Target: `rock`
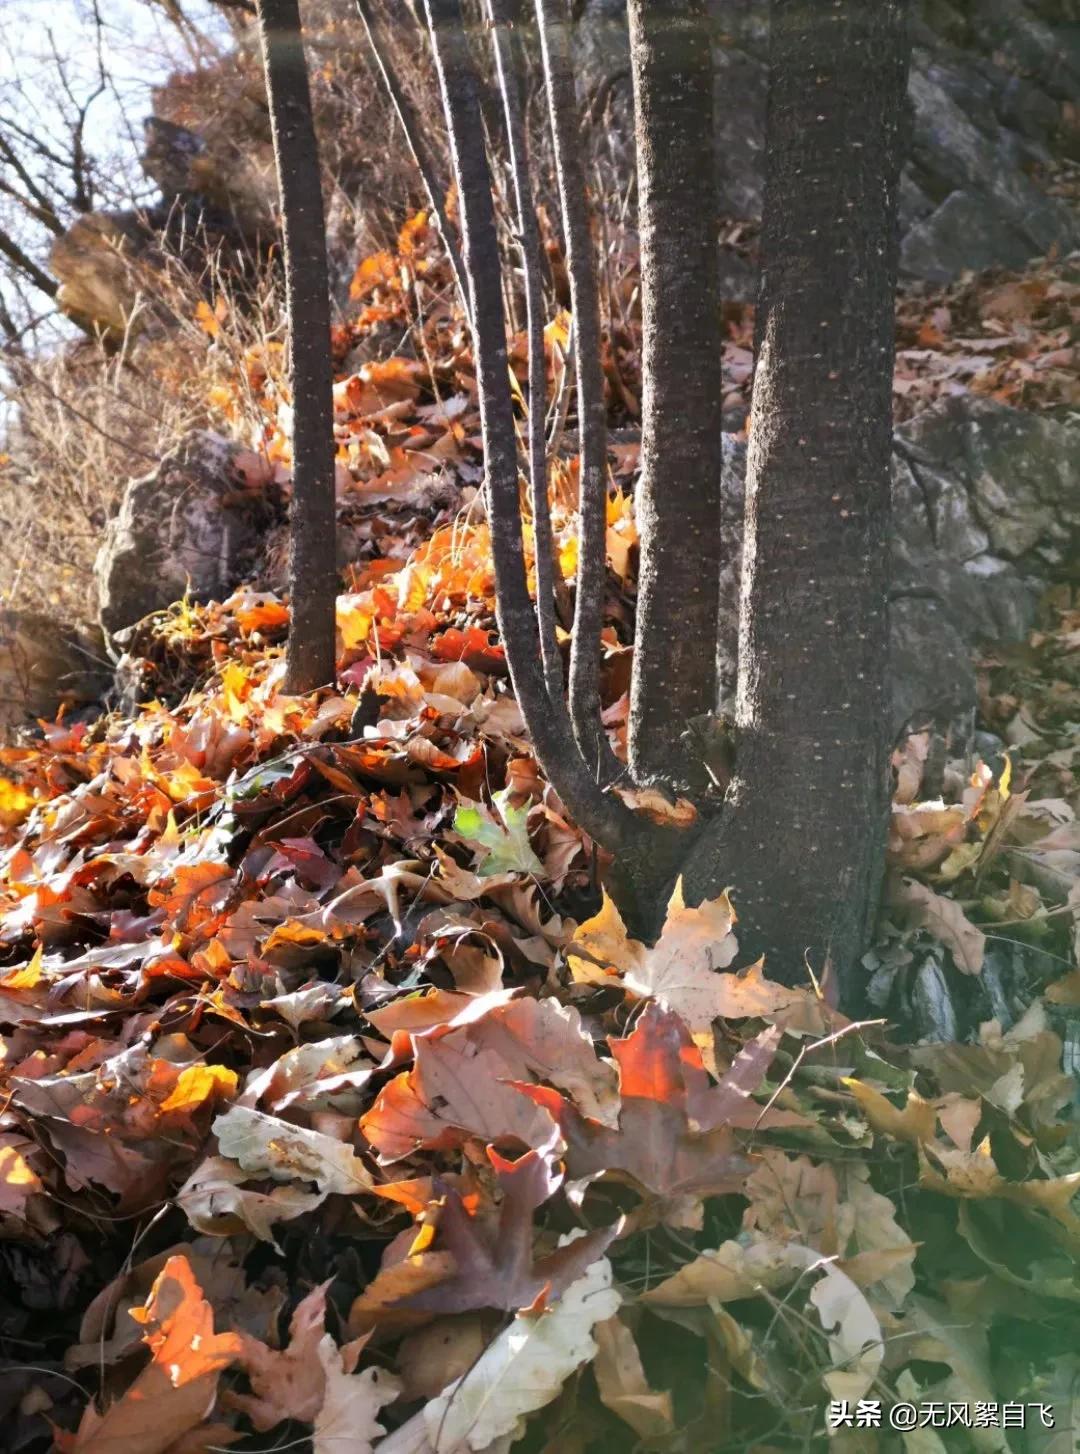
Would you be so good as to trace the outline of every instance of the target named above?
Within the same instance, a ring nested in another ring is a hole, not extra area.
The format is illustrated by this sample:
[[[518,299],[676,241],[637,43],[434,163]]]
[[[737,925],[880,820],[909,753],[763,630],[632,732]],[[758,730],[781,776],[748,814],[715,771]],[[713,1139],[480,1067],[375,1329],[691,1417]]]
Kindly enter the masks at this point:
[[[144,255],[150,240],[143,219],[135,212],[86,213],[53,243],[50,253],[50,268],[60,285],[56,303],[70,316],[113,333],[125,331],[140,293],[145,290],[148,279]]]
[[[984,134],[946,87],[947,70],[936,65],[932,58],[922,53],[913,65],[908,90],[914,110],[912,163],[917,181],[932,195],[935,184],[944,193],[956,191],[975,193],[990,218],[1017,233],[1029,245],[1028,257],[1047,252],[1054,245],[1067,252],[1077,244],[1077,226],[1066,205],[1042,192],[1016,164],[1010,164],[1001,147]],[[967,104],[979,115],[984,100],[973,93]]]
[[[948,722],[970,710],[976,701],[976,684],[971,647],[945,608],[933,597],[901,596],[890,601],[890,681],[891,725],[897,733],[907,724],[920,725],[925,722]]]
[[[107,632],[117,631],[191,593],[196,599],[222,598],[253,570],[266,509],[260,494],[243,486],[236,473],[238,455],[237,446],[211,432],[194,432],[151,473],[128,484],[117,515],[108,523],[95,566],[100,621]]]
[[[62,706],[73,711],[100,699],[110,679],[111,668],[99,633],[66,625],[42,613],[3,608],[0,612],[0,738],[9,739],[19,727],[32,725],[38,718],[53,720]]]
[[[892,722],[896,731],[912,720],[946,723],[971,711],[976,702],[973,654],[981,644],[1022,641],[1034,626],[1038,596],[1080,551],[1080,429],[972,396],[958,396],[916,417],[897,430],[892,471],[894,529],[890,599]],[[725,435],[721,527],[724,555],[720,594],[722,695],[728,707],[734,701],[737,623],[746,451],[744,442]]]
[[[758,287],[758,269],[755,264],[732,248],[721,246],[719,250],[718,282],[720,298],[723,302],[746,303],[755,301]]]
[[[933,283],[947,283],[966,270],[980,271],[993,266],[1021,269],[1032,256],[1032,248],[1026,237],[1010,223],[995,215],[987,206],[984,198],[971,191],[958,190],[949,194],[943,203],[927,217],[912,223],[901,242],[900,265],[903,276]]]
[[[917,469],[928,466],[961,481],[970,501],[972,518],[985,531],[991,553],[1044,574],[1053,574],[1080,547],[1080,429],[1045,416],[1010,408],[988,399],[968,395],[956,397],[915,417],[898,430],[901,447]]]
[[[902,271],[906,277],[937,283],[950,281],[964,271],[992,267],[1018,268],[1055,247],[1066,253],[1080,244],[1080,227],[1068,206],[1046,192],[1030,173],[1059,155],[1080,155],[1080,25],[1055,8],[1051,0],[922,0],[914,31],[916,42],[909,89],[914,121],[912,155],[901,185]],[[767,69],[768,4],[763,0],[713,0],[718,211],[724,217],[754,221],[761,216]],[[625,73],[628,55],[622,7],[611,0],[584,0],[575,37],[587,95],[595,94],[608,78]],[[632,149],[621,136],[615,150],[630,168]],[[619,111],[617,125],[631,127],[630,109]]]

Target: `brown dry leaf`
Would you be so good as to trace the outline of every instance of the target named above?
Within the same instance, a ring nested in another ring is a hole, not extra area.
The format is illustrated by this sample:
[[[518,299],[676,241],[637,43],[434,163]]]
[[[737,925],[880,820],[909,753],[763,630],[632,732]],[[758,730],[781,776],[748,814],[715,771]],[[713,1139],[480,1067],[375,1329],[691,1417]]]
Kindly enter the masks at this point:
[[[673,802],[664,794],[655,788],[616,788],[611,789],[628,808],[638,813],[656,825],[678,829],[687,829],[697,820],[697,810],[692,802],[681,797]]]
[[[656,945],[650,948],[630,938],[616,907],[607,896],[599,913],[579,927],[566,954],[575,980],[604,984],[616,975],[627,989],[681,1015],[708,1060],[712,1052],[712,1024],[718,1018],[767,1017],[797,1028],[821,1029],[825,1012],[806,991],[774,984],[764,978],[760,963],[738,974],[723,972],[738,952],[732,928],[736,916],[727,895],[693,908],[685,906],[680,879],[669,903],[664,929]]]
[[[671,1394],[667,1391],[656,1393],[648,1383],[633,1334],[618,1315],[596,1325],[593,1332],[598,1348],[593,1367],[601,1401],[644,1439],[658,1438],[671,1433],[674,1427],[674,1414]]]
[[[834,1366],[822,1375],[832,1398],[854,1401],[864,1396],[876,1378],[884,1356],[880,1323],[859,1288],[846,1274],[810,1247],[765,1240],[748,1244],[728,1241],[716,1250],[704,1252],[671,1277],[642,1295],[643,1302],[670,1307],[691,1307],[755,1296],[761,1289],[772,1290],[786,1286],[809,1273],[822,1273],[808,1293],[827,1335]]]
[[[101,1416],[88,1403],[70,1454],[159,1454],[205,1419],[214,1403],[220,1371],[242,1356],[243,1340],[236,1334],[216,1334],[213,1329],[213,1311],[199,1288],[187,1259],[182,1256],[171,1257],[154,1283],[145,1306],[131,1314],[150,1328],[144,1339],[152,1352],[151,1361],[123,1396]]]
[[[320,1206],[327,1195],[322,1192],[306,1192],[295,1186],[278,1186],[267,1193],[243,1186],[250,1175],[232,1161],[220,1156],[211,1156],[199,1165],[176,1194],[176,1203],[184,1211],[193,1227],[202,1232],[214,1235],[226,1235],[246,1229],[259,1238],[277,1246],[271,1229],[276,1222],[292,1219]]]
[[[734,1241],[725,1242],[717,1249],[703,1252],[672,1275],[640,1295],[643,1303],[664,1307],[689,1308],[707,1305],[713,1300],[722,1303],[753,1297],[762,1288],[772,1290],[790,1283],[795,1273],[787,1255],[788,1245],[766,1240],[746,1244]]]
[[[846,1246],[844,1269],[861,1288],[874,1288],[876,1297],[883,1293],[893,1308],[902,1307],[915,1285],[914,1264],[918,1248],[897,1221],[898,1207],[889,1197],[875,1190],[871,1184],[869,1167],[851,1162],[842,1169],[840,1211],[841,1237]]]
[[[596,1324],[615,1315],[622,1298],[612,1286],[611,1263],[601,1257],[551,1306],[538,1316],[520,1314],[487,1348],[466,1374],[451,1384],[381,1445],[378,1454],[454,1454],[491,1449],[499,1439],[512,1441],[522,1434],[527,1415],[553,1401],[576,1370],[596,1356],[597,1344],[591,1332]]]
[[[420,1278],[435,1270],[442,1275],[421,1288],[410,1288],[395,1296],[402,1275],[393,1267],[378,1275],[354,1303],[350,1318],[350,1328],[365,1328],[367,1318],[383,1309],[410,1313],[451,1314],[490,1308],[512,1311],[543,1305],[557,1296],[609,1247],[619,1226],[595,1229],[545,1257],[534,1259],[533,1215],[561,1186],[562,1173],[553,1171],[544,1156],[533,1150],[511,1163],[488,1146],[488,1157],[503,1194],[497,1221],[485,1217],[485,1207],[471,1214],[457,1191],[447,1188],[439,1212],[436,1236],[430,1248],[407,1259]]]
[[[32,1200],[44,1191],[44,1184],[28,1162],[26,1154],[35,1150],[36,1143],[23,1135],[0,1133],[0,1219],[12,1217],[24,1222],[29,1220]]]
[[[841,1083],[851,1092],[871,1127],[876,1133],[894,1139],[916,1143],[932,1140],[936,1132],[937,1114],[934,1104],[924,1100],[914,1091],[909,1091],[904,1109],[899,1111],[883,1093],[853,1077],[843,1077]]]
[[[382,1406],[397,1398],[400,1388],[398,1380],[381,1368],[372,1367],[355,1374],[355,1365],[366,1339],[362,1339],[339,1348],[328,1333],[320,1341],[315,1350],[325,1389],[323,1402],[314,1419],[312,1454],[372,1454],[373,1445],[386,1431],[377,1419]]]
[[[1080,1172],[1044,1179],[1031,1178],[1023,1182],[1008,1182],[998,1171],[987,1135],[971,1152],[937,1142],[919,1148],[920,1184],[951,1196],[967,1199],[1002,1198],[1027,1208],[1045,1211],[1074,1234],[1080,1234],[1080,1217],[1072,1208],[1073,1201],[1080,1192]]]
[[[416,1039],[414,1069],[399,1075],[382,1089],[373,1106],[361,1119],[361,1130],[385,1163],[399,1159],[422,1147],[445,1149],[459,1145],[473,1135],[488,1143],[519,1144],[529,1148],[554,1148],[558,1132],[549,1115],[506,1082],[506,1066],[500,1056],[456,1035],[436,1040]]]
[[[949,949],[957,968],[963,973],[973,975],[980,973],[983,967],[986,939],[982,931],[970,921],[957,901],[936,893],[926,885],[910,879],[901,879],[893,884],[889,896],[890,905],[898,911],[907,927],[923,927]]]
[[[723,1085],[711,1089],[700,1056],[681,1017],[650,1002],[639,1017],[630,1036],[608,1042],[619,1067],[621,1106],[616,1129],[584,1116],[572,1103],[549,1087],[518,1085],[519,1089],[550,1112],[566,1140],[566,1162],[569,1178],[586,1183],[607,1175],[631,1184],[655,1200],[663,1218],[673,1225],[700,1226],[703,1197],[740,1189],[750,1166],[738,1150],[730,1125],[699,1132],[697,1125],[710,1119],[710,1100],[715,1097],[727,1100],[731,1091]]]
[[[269,1176],[279,1181],[296,1180],[314,1181],[322,1192],[352,1195],[371,1189],[371,1174],[350,1147],[324,1134],[295,1125],[244,1106],[237,1105],[215,1120],[213,1127],[222,1155],[235,1161],[249,1174]]]
[[[794,1241],[811,1246],[828,1256],[843,1252],[838,1223],[839,1188],[836,1173],[828,1163],[815,1164],[806,1156],[793,1157],[776,1148],[766,1147],[762,1151],[744,1189],[750,1203],[743,1215],[743,1226],[777,1242]]]
[[[407,1400],[425,1400],[435,1397],[449,1384],[465,1374],[499,1330],[502,1320],[500,1315],[475,1312],[438,1318],[435,1322],[403,1338],[398,1348],[397,1365],[402,1381],[402,1397]]]
[[[265,1432],[288,1418],[311,1422],[322,1407],[327,1384],[317,1350],[325,1334],[325,1316],[328,1281],[317,1287],[297,1305],[290,1323],[290,1340],[287,1349],[277,1351],[249,1335],[243,1335],[243,1362],[252,1390],[250,1394],[230,1393],[228,1402],[246,1414],[258,1431]]]

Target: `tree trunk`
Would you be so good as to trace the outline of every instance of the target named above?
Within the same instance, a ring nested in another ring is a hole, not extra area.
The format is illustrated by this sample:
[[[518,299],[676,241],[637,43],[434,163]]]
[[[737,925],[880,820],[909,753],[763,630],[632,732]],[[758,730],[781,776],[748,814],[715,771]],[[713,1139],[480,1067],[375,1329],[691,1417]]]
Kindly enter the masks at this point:
[[[720,564],[721,344],[717,274],[717,231],[710,181],[714,174],[713,70],[707,0],[629,0],[630,42],[635,102],[643,328],[643,400],[642,471],[634,502],[641,545],[629,739],[631,773],[638,782],[665,781],[684,790],[693,779],[693,768],[679,739],[690,718],[713,711],[716,697],[715,642]]]
[[[549,778],[577,823],[599,842],[616,850],[628,847],[637,836],[637,819],[614,795],[603,793],[574,739],[565,700],[550,698],[542,661],[536,613],[528,591],[519,500],[517,446],[511,400],[500,260],[491,186],[474,66],[459,0],[423,0],[445,114],[454,176],[458,190],[464,268],[470,291],[471,321],[485,463],[485,499],[490,524],[496,595],[496,613],[514,693],[536,752]]]
[[[769,975],[791,983],[830,972],[847,995],[869,932],[880,884],[889,788],[886,698],[890,440],[898,181],[906,119],[905,94],[909,49],[906,0],[833,0],[829,5],[773,0],[761,286],[747,490],[736,719],[736,773],[719,836],[688,870],[688,894],[701,898],[730,883],[746,949],[766,955]]]
[[[607,503],[606,410],[602,365],[599,294],[581,151],[581,123],[572,67],[570,21],[562,0],[535,0],[563,221],[573,321],[580,458],[579,511],[579,545],[569,679],[569,706],[575,738],[595,778],[607,785],[621,769],[611,749],[600,718],[600,644],[607,573],[606,554]]]
[[[520,25],[520,0],[488,0],[495,68],[503,104],[510,170],[512,176],[525,299],[528,348],[528,422],[527,453],[533,523],[536,588],[536,610],[547,691],[553,702],[561,702],[564,692],[562,662],[557,639],[555,604],[555,552],[549,502],[546,436],[546,364],[544,346],[543,252],[529,167],[526,122],[519,76],[520,60],[514,28]]]
[[[289,332],[289,365],[293,407],[293,488],[290,569],[291,623],[287,651],[286,691],[305,692],[332,681],[335,674],[335,607],[337,588],[335,471],[329,296],[321,176],[297,0],[258,0],[258,14],[281,202]]]

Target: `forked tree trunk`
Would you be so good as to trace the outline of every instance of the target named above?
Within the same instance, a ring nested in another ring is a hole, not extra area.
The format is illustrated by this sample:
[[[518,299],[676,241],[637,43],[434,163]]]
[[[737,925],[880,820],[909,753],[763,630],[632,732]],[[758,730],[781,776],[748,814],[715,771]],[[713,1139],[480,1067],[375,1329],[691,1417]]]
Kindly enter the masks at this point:
[[[720,563],[721,347],[717,269],[717,228],[711,180],[714,174],[713,69],[707,0],[629,0],[630,41],[635,103],[643,327],[642,471],[634,501],[641,546],[629,740],[630,769],[637,782],[663,781],[685,789],[694,774],[679,736],[690,719],[713,710],[716,696],[715,651]]]
[[[425,0],[459,194],[465,271],[469,281],[499,622],[514,689],[540,761],[577,822],[615,856],[609,883],[629,925],[642,937],[656,935],[676,872],[682,871],[689,903],[733,887],[745,951],[767,953],[769,974],[792,983],[831,967],[847,976],[863,946],[880,876],[887,806],[886,599],[897,194],[908,48],[905,0],[775,0],[758,360],[749,476],[735,783],[720,815],[704,801],[694,830],[679,833],[628,807],[598,762],[595,677],[570,671],[577,743],[564,700],[550,693],[525,575],[498,249],[474,69],[458,0]],[[645,539],[635,663],[634,765],[643,778],[670,782],[682,769],[676,747],[687,716],[712,705],[719,524],[716,474],[720,449],[712,218],[699,204],[712,179],[708,118],[711,76],[702,0],[630,0],[641,173],[647,394],[641,506]],[[571,185],[577,142],[565,124],[572,92],[564,18],[555,0],[536,0],[561,165],[564,212],[578,263],[590,253],[580,185]],[[582,579],[595,591],[604,548],[595,516],[604,478],[583,469]],[[597,650],[599,596],[574,618],[579,667]],[[586,387],[580,406],[587,452],[596,397]],[[580,273],[575,320],[594,317],[582,304],[589,277]]]
[[[293,488],[290,566],[291,623],[287,651],[286,690],[306,692],[335,679],[335,606],[337,587],[335,473],[329,297],[321,175],[297,0],[258,0],[258,12],[282,213],[289,336],[289,368],[293,407]]]
[[[718,843],[688,867],[688,889],[701,896],[730,883],[743,928],[743,947],[766,954],[770,975],[786,980],[805,980],[807,965],[820,977],[829,963],[844,987],[865,944],[880,882],[889,794],[886,694],[890,452],[898,191],[909,49],[906,0],[773,0],[761,287],[748,471],[736,720],[737,771]]]

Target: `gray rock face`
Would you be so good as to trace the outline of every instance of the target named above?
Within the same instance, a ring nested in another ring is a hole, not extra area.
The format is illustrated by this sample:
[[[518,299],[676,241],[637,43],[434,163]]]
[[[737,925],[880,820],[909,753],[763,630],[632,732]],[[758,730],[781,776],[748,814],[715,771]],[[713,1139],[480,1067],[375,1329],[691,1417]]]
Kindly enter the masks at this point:
[[[1069,209],[1034,181],[1032,171],[1056,154],[1080,156],[1080,130],[1073,119],[1080,104],[1080,24],[1069,22],[1062,7],[1031,0],[921,0],[909,92],[913,123],[912,146],[901,194],[902,270],[907,277],[940,283],[966,270],[998,266],[1017,268],[1055,246],[1066,253],[1080,245],[1080,227]],[[765,0],[714,0],[715,27],[717,184],[721,215],[756,220],[762,207],[768,6]],[[577,61],[583,87],[588,93],[629,64],[625,30],[610,0],[587,0],[578,27]]]
[[[225,596],[253,569],[260,537],[262,507],[256,495],[246,496],[235,478],[233,462],[237,447],[214,433],[199,431],[188,436],[153,472],[128,484],[118,514],[108,523],[95,565],[101,623],[108,632],[116,631],[190,593],[199,599]]]
[[[972,396],[960,396],[925,412],[896,431],[892,476],[894,523],[891,604],[892,716],[896,731],[912,719],[947,721],[973,709],[976,700],[972,653],[981,644],[1023,640],[1032,628],[1039,594],[1080,551],[1080,429]],[[721,584],[721,658],[725,696],[734,695],[739,582],[746,447],[731,436],[724,436],[723,530],[726,563]]]

